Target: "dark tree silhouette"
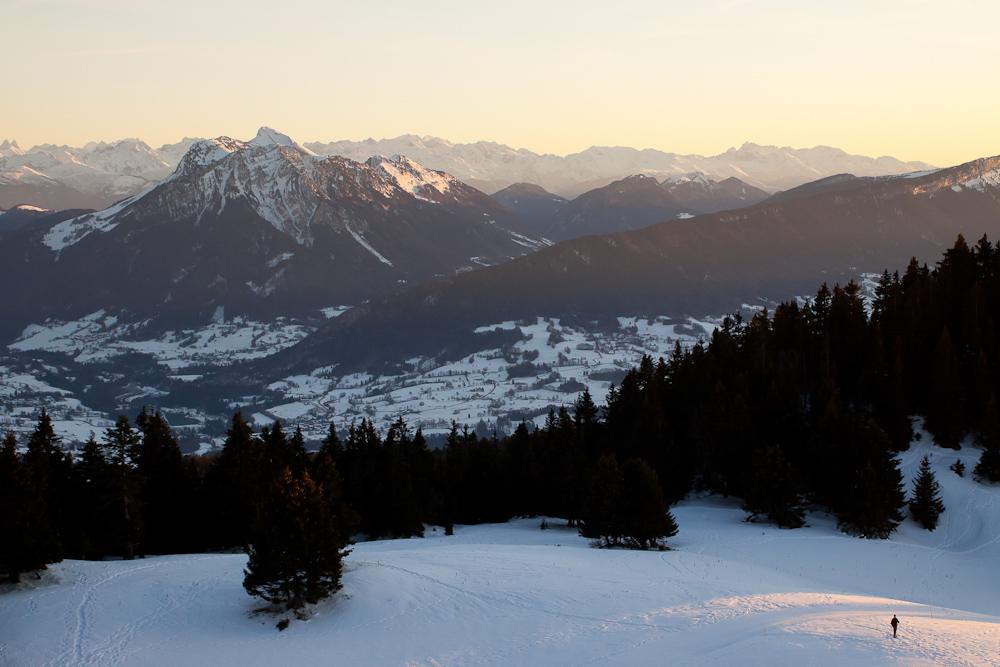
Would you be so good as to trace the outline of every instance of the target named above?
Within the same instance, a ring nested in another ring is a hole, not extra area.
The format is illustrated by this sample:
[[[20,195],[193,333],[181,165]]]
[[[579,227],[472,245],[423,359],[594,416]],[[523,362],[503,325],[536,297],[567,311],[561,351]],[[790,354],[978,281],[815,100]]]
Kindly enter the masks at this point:
[[[340,489],[330,489],[326,498],[324,487],[315,483],[307,472],[295,477],[287,467],[272,480],[261,503],[261,512],[253,531],[252,543],[247,547],[248,561],[243,584],[248,593],[290,609],[313,603],[341,589],[342,559],[346,555],[350,537],[340,533],[337,518],[339,504],[333,499]]]
[[[927,530],[933,531],[936,527],[940,514],[946,509],[940,497],[940,487],[930,467],[929,457],[925,455],[921,461],[918,474],[913,483],[913,495],[908,504],[911,516]]]

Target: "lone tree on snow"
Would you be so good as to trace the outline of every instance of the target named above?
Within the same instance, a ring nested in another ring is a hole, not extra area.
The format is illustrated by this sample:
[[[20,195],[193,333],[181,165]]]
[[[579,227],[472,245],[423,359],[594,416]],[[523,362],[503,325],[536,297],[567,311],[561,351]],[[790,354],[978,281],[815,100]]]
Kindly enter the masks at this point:
[[[346,554],[350,536],[343,531],[339,514],[350,512],[340,500],[339,478],[325,480],[324,484],[316,484],[307,472],[295,475],[286,467],[273,480],[262,502],[258,521],[252,532],[252,543],[245,548],[249,556],[243,584],[248,593],[276,604],[283,603],[288,609],[298,608],[333,594],[341,588],[342,560]]]
[[[664,548],[661,540],[677,535],[678,527],[665,502],[655,471],[643,460],[631,457],[620,469],[614,454],[604,454],[599,461],[592,479],[590,494],[586,503],[579,530],[581,536],[594,539],[594,546],[609,547],[621,546],[636,549]]]
[[[929,459],[926,454],[921,461],[919,472],[914,481],[913,492],[913,497],[909,502],[910,515],[926,529],[932,531],[936,528],[939,516],[945,509],[944,505],[939,495],[940,487],[930,467]]]

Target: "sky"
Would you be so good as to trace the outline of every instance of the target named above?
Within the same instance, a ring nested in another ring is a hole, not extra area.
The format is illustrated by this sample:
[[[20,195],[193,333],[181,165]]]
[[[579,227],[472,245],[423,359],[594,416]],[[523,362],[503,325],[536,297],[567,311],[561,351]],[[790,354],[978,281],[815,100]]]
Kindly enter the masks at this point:
[[[431,135],[457,142],[493,141],[542,153],[569,154],[597,144],[712,155],[747,142],[800,148],[826,144],[869,156],[887,155],[945,166],[1000,153],[1000,83],[994,50],[1000,10],[997,0],[660,0],[656,1],[452,0],[349,2],[337,0],[0,0],[0,139],[16,139],[23,148],[39,143],[78,144],[137,136],[155,147],[188,137],[252,138],[260,125],[272,126],[301,142]]]

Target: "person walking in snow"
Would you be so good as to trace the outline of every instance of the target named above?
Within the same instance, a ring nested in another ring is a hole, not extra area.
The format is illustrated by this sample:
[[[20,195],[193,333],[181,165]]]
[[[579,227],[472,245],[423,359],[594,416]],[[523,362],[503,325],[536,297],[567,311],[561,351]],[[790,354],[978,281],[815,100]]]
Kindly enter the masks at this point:
[[[892,627],[893,637],[896,638],[897,628],[899,621],[895,614],[890,622]]]

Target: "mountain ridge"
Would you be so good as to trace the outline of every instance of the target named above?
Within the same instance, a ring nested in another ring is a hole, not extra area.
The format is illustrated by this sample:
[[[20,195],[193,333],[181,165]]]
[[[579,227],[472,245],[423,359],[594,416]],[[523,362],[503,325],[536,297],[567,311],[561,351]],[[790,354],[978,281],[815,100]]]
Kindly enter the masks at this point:
[[[51,317],[71,320],[99,309],[125,309],[138,319],[161,315],[206,321],[221,307],[230,313],[303,316],[324,307],[357,302],[411,283],[506,260],[543,246],[521,220],[482,193],[447,175],[425,169],[406,158],[377,158],[361,164],[342,157],[319,158],[286,137],[264,131],[248,143],[224,137],[193,143],[173,174],[160,183],[105,210],[74,217],[0,247],[0,257],[7,259],[0,273],[9,289],[0,299],[9,330]],[[88,275],[90,284],[78,287],[79,275]]]
[[[459,344],[471,345],[471,332],[480,327],[543,316],[557,317],[586,326],[599,326],[620,316],[679,316],[729,313],[746,303],[767,304],[813,294],[820,283],[846,282],[862,273],[904,267],[911,257],[935,259],[961,233],[971,240],[986,234],[1000,239],[1000,155],[914,177],[888,177],[863,182],[852,190],[820,193],[787,202],[763,202],[746,208],[657,224],[640,230],[570,240],[499,266],[408,288],[356,307],[295,346],[259,363],[258,372],[274,378],[311,368],[338,365],[343,370],[359,369],[377,361],[370,350],[380,349],[381,361],[431,357]],[[406,322],[407,337],[396,334],[400,323]]]
[[[932,166],[918,161],[906,162],[887,156],[873,158],[849,154],[839,149],[824,146],[802,149],[748,143],[715,156],[683,155],[652,149],[596,146],[564,156],[542,154],[489,141],[462,144],[431,136],[404,135],[391,139],[355,141],[307,142],[299,146],[323,155],[337,155],[362,162],[374,156],[404,155],[428,168],[443,171],[484,192],[494,193],[517,182],[530,182],[567,199],[632,175],[643,174],[662,179],[699,170],[719,182],[733,176],[771,193],[837,173],[850,172],[859,176],[884,175],[927,169]],[[22,203],[48,208],[105,208],[121,199],[135,195],[170,174],[189,147],[200,139],[187,138],[154,149],[139,139],[124,139],[111,142],[90,142],[81,148],[40,143],[24,151],[13,140],[4,140],[7,147],[0,149],[0,206],[7,207]]]

